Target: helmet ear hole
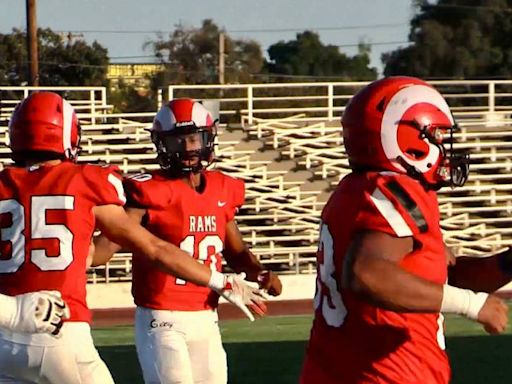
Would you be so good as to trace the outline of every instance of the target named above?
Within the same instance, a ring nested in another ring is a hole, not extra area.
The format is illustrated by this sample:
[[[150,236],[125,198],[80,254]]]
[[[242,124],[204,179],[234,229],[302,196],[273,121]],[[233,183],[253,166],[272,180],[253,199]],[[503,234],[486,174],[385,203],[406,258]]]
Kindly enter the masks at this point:
[[[415,160],[420,160],[425,158],[427,154],[427,152],[421,150],[416,148],[409,148],[403,152],[410,157]]]

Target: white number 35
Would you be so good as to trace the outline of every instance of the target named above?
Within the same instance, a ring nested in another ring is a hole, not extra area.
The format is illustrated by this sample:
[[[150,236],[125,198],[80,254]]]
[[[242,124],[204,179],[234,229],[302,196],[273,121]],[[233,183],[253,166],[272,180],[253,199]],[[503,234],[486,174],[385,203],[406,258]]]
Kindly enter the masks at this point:
[[[59,243],[60,255],[49,257],[44,248],[30,250],[30,261],[43,271],[56,271],[66,269],[73,261],[72,245],[73,241],[73,233],[63,224],[48,224],[46,220],[48,210],[74,210],[74,196],[31,196],[30,227],[31,239],[57,239]],[[14,199],[0,200],[0,214],[10,214],[12,218],[12,225],[0,229],[0,236],[2,241],[7,241],[11,243],[11,256],[8,260],[0,257],[0,273],[14,273],[25,263],[25,245],[26,241],[25,228],[25,207]]]

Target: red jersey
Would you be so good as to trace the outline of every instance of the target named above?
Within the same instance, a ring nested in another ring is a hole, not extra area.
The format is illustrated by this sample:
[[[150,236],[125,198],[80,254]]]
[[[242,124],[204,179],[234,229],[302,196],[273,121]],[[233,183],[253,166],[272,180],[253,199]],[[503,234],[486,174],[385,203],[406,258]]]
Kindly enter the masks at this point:
[[[158,237],[178,246],[195,258],[217,271],[221,271],[221,254],[224,248],[226,224],[232,220],[238,208],[243,204],[245,192],[243,181],[225,175],[216,171],[204,171],[205,188],[201,194],[180,179],[168,179],[160,170],[150,174],[141,174],[125,180],[125,187],[129,205],[146,209],[147,213],[143,223],[148,230]],[[133,274],[132,291],[136,305],[154,309],[193,311],[215,308],[218,303],[218,295],[207,288],[177,278],[161,271],[145,258],[136,255],[133,259]]]
[[[316,383],[329,384],[341,383],[434,384],[449,383],[450,370],[444,343],[442,314],[397,313],[378,308],[356,297],[352,292],[340,289],[344,258],[351,240],[356,232],[366,230],[381,231],[396,237],[413,237],[416,248],[401,261],[402,268],[424,279],[443,285],[447,279],[447,262],[439,223],[440,217],[436,194],[433,190],[427,192],[419,182],[405,175],[383,172],[379,173],[352,173],[342,180],[323,210],[319,249],[317,256],[317,289],[315,297],[315,316],[301,379],[302,384]]]
[[[39,290],[59,290],[70,308],[71,315],[70,321],[79,321],[90,322],[91,317],[86,302],[86,261],[91,240],[95,226],[95,218],[92,210],[95,206],[111,204],[123,205],[125,199],[120,177],[112,167],[103,167],[91,165],[80,165],[69,162],[64,162],[57,165],[48,165],[25,168],[11,167],[0,172],[0,293],[11,296]]]

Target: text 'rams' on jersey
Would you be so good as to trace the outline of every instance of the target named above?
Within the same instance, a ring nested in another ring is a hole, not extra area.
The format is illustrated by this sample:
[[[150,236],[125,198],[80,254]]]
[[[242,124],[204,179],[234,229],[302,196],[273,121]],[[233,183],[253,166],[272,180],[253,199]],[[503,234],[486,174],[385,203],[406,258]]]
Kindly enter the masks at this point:
[[[238,208],[243,204],[245,192],[243,181],[226,175],[217,171],[203,171],[202,174],[205,178],[205,189],[201,194],[180,179],[169,179],[160,170],[155,172],[125,179],[124,186],[127,193],[128,205],[145,209],[147,213],[144,224],[149,231],[161,238],[178,246],[199,261],[209,266],[213,270],[221,271],[221,258],[226,236],[226,224],[233,220]],[[193,311],[215,308],[218,303],[218,295],[210,290],[163,273],[143,258],[135,256],[133,266],[133,280],[132,291],[137,305],[152,309]]]

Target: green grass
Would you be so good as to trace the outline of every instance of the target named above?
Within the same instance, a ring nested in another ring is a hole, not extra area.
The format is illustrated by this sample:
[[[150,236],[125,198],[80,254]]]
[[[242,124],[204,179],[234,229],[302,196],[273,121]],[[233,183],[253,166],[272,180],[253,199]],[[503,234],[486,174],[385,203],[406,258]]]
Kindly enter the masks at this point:
[[[296,384],[311,323],[311,316],[291,316],[289,317],[272,317],[258,320],[254,324],[244,320],[225,321],[221,323],[222,336],[228,356],[229,384],[254,384],[261,383],[284,384]],[[510,383],[512,379],[512,331],[499,336],[487,336],[478,324],[459,317],[449,317],[446,322],[447,344],[453,370],[453,384],[493,384]],[[142,382],[134,345],[133,326],[101,328],[93,330],[94,339],[103,358],[111,370],[117,383],[137,384]]]

